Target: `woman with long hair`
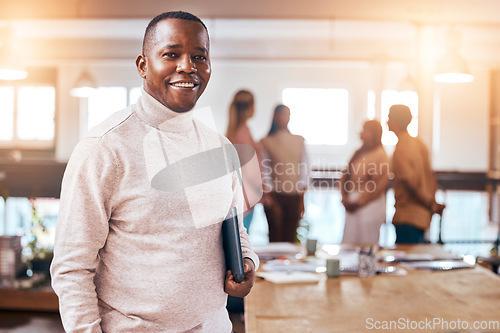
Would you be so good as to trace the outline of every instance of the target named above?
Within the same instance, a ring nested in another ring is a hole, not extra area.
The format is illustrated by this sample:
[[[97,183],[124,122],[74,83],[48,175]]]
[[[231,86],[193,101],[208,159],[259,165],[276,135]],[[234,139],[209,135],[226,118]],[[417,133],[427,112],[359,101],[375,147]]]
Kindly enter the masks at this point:
[[[247,147],[243,150],[248,152],[248,147],[254,148],[257,160],[256,163],[242,161],[242,166],[243,190],[245,199],[246,209],[244,213],[244,225],[248,232],[253,216],[253,209],[256,202],[261,197],[262,191],[262,178],[258,166],[261,159],[258,145],[255,143],[250,130],[247,124],[248,120],[253,117],[255,111],[254,104],[254,96],[249,90],[239,90],[234,96],[229,109],[229,119],[226,134],[227,138],[238,148],[239,144]]]
[[[340,182],[340,189],[342,196],[342,202],[346,211],[343,243],[364,244],[379,244],[380,226],[385,223],[386,215],[386,192],[388,184],[389,160],[381,142],[382,132],[382,127],[379,121],[375,120],[365,121],[360,136],[363,144],[352,156],[344,172]]]
[[[261,140],[263,160],[262,166],[264,178],[264,193],[267,193],[263,202],[269,228],[269,242],[297,242],[297,228],[304,213],[304,195],[309,185],[310,170],[305,145],[305,139],[301,136],[291,134],[288,128],[290,117],[290,109],[284,105],[277,105],[274,111],[272,123],[268,135]]]

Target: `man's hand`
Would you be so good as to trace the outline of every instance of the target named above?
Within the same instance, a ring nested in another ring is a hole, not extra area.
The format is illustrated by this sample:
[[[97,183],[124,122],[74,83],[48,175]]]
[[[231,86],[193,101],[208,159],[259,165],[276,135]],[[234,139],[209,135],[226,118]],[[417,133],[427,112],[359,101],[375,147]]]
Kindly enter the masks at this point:
[[[244,258],[244,268],[245,276],[244,280],[239,283],[236,282],[230,270],[226,271],[225,287],[224,289],[227,294],[231,296],[243,298],[248,294],[253,286],[255,275],[255,266],[252,260],[248,259],[249,258]]]
[[[434,214],[442,215],[444,210],[447,207],[443,204],[441,204],[434,202],[432,205],[432,210]]]

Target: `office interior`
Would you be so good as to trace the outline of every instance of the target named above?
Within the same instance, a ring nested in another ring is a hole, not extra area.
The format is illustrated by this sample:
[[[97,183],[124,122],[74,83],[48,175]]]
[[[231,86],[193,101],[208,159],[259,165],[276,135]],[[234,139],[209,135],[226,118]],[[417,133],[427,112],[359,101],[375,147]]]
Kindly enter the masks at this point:
[[[57,219],[58,199],[62,174],[74,147],[93,126],[134,101],[140,93],[141,80],[135,67],[135,58],[140,53],[144,31],[150,19],[164,10],[184,10],[194,13],[204,21],[210,34],[212,75],[209,85],[197,104],[200,117],[221,133],[225,133],[230,102],[236,90],[247,89],[255,94],[255,114],[248,124],[256,141],[267,135],[275,105],[282,103],[292,105],[291,131],[305,136],[315,185],[306,193],[305,232],[301,238],[314,237],[320,243],[339,244],[342,238],[344,212],[335,182],[352,154],[361,144],[359,133],[363,120],[378,119],[384,126],[384,147],[390,156],[397,141],[386,128],[388,106],[397,103],[411,104],[414,121],[412,129],[429,148],[439,184],[437,200],[448,205],[442,219],[435,215],[427,239],[431,243],[443,242],[446,249],[460,255],[488,257],[498,245],[499,213],[497,185],[500,169],[499,141],[500,83],[500,3],[494,0],[418,1],[367,0],[253,1],[165,1],[146,0],[0,1],[0,52],[16,52],[16,65],[23,65],[29,75],[25,79],[0,81],[0,160],[0,235],[22,235],[30,232],[34,214],[41,215],[49,229],[48,248]],[[446,56],[460,58],[474,80],[467,82],[437,82],[434,77]],[[255,244],[266,244],[267,234],[265,216],[261,207],[257,207],[250,236]],[[381,231],[380,246],[393,246],[395,238],[391,222],[394,200],[389,189],[387,203],[387,220]],[[87,75],[96,89],[90,97],[72,97],[71,90],[81,83],[82,75]]]

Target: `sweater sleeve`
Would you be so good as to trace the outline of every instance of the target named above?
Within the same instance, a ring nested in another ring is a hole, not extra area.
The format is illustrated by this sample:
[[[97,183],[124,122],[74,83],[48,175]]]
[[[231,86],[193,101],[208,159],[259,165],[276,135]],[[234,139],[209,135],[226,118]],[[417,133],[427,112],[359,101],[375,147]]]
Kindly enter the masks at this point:
[[[51,267],[52,285],[59,298],[59,305],[62,321],[66,332],[101,332],[99,311],[94,277],[99,263],[99,252],[106,242],[109,227],[108,222],[111,215],[111,199],[113,190],[116,186],[116,170],[113,155],[98,138],[86,138],[76,146],[68,163],[63,180],[56,234],[54,249],[54,257]]]

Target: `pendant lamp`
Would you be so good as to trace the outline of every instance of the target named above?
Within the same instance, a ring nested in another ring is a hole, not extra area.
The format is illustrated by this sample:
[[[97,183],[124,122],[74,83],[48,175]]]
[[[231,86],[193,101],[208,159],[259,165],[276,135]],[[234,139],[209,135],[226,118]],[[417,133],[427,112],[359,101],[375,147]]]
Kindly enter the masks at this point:
[[[74,86],[70,92],[71,96],[78,97],[90,97],[97,87],[96,81],[92,75],[85,69],[82,72],[76,81]]]
[[[436,82],[453,83],[459,83],[472,82],[474,78],[469,71],[467,64],[459,52],[461,35],[456,29],[452,28],[448,32],[446,38],[446,47],[444,55],[438,62],[435,71],[434,79]]]

